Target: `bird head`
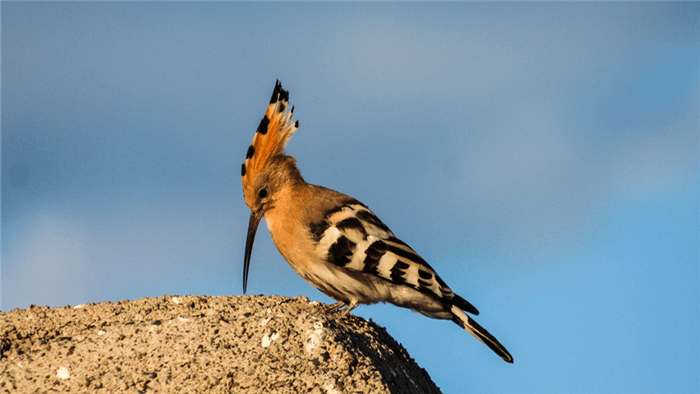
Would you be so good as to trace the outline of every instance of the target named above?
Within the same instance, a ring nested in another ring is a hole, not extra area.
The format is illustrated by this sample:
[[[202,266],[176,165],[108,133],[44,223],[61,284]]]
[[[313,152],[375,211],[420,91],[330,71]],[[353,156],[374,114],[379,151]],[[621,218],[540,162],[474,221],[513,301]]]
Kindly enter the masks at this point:
[[[290,174],[289,168],[295,168],[295,158],[286,155],[285,150],[287,144],[299,125],[298,121],[292,122],[293,107],[290,111],[286,111],[288,107],[289,93],[283,89],[281,83],[277,81],[271,98],[265,114],[256,130],[252,143],[247,151],[245,160],[241,168],[242,183],[246,205],[250,208],[251,212],[249,222],[244,259],[244,267],[243,290],[245,294],[247,283],[247,278],[255,235],[259,224],[266,211],[274,207],[275,195],[289,180]]]

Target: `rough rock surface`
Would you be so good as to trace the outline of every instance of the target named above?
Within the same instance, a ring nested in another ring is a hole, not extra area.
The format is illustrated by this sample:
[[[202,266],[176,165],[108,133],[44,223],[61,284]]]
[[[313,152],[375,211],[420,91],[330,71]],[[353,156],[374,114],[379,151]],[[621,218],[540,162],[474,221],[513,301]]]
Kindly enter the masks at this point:
[[[438,389],[425,371],[410,358],[405,350],[380,327],[353,315],[342,318],[337,314],[327,312],[326,306],[303,297],[223,296],[167,296],[145,299],[54,308],[33,306],[0,314],[1,336],[0,393],[77,392],[248,393],[278,392],[285,393],[439,393]]]

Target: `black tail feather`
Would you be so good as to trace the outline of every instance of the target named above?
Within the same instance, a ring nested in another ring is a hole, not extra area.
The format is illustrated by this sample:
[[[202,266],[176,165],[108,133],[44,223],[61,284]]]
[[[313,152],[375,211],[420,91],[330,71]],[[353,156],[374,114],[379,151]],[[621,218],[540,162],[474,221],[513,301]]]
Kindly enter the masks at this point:
[[[485,344],[497,354],[505,361],[509,363],[513,363],[513,358],[503,345],[492,335],[475,321],[468,316],[464,315],[467,319],[466,323],[457,315],[453,315],[452,321],[454,322],[473,335],[478,339]]]

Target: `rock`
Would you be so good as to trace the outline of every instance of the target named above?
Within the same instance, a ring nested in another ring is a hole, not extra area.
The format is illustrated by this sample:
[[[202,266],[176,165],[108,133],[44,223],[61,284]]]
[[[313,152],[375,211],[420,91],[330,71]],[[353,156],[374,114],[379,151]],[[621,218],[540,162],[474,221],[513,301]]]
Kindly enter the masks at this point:
[[[290,298],[274,296],[167,296],[163,297],[53,308],[32,306],[0,314],[0,350],[0,393],[57,392],[122,392],[141,393],[152,392],[175,393],[184,392],[233,393],[440,393],[429,376],[382,327],[350,314],[344,318],[326,311],[327,306],[302,297]]]

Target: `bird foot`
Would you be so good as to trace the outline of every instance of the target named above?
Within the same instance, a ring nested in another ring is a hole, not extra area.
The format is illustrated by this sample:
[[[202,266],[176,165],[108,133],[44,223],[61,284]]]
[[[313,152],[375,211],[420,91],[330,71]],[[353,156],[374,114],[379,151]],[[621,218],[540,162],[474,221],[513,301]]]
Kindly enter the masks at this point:
[[[332,314],[338,314],[341,319],[347,316],[351,310],[353,310],[359,304],[355,303],[347,304],[344,302],[340,301],[328,306],[326,312]],[[344,309],[340,309],[344,307]]]

